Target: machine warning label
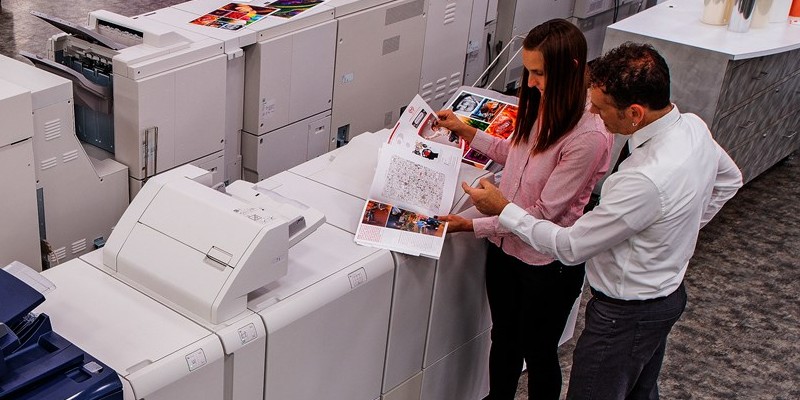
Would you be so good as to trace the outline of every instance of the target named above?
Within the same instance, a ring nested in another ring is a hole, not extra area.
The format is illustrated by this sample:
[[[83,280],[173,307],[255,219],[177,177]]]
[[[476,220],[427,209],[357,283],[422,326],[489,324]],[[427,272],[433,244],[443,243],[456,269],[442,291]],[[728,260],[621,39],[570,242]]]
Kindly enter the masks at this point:
[[[249,323],[243,327],[238,330],[238,333],[242,344],[245,344],[257,338],[258,336],[255,325],[253,323]]]
[[[253,207],[254,208],[238,209],[238,208],[233,210],[234,212],[244,216],[253,221],[264,225],[273,219],[272,217],[264,214],[262,209]]]
[[[351,289],[354,289],[359,286],[363,284],[367,281],[367,276],[366,272],[363,268],[359,268],[357,271],[351,272],[348,276],[351,285]]]
[[[203,349],[199,349],[185,356],[189,369],[189,371],[193,371],[196,369],[201,367],[207,363],[207,361]]]

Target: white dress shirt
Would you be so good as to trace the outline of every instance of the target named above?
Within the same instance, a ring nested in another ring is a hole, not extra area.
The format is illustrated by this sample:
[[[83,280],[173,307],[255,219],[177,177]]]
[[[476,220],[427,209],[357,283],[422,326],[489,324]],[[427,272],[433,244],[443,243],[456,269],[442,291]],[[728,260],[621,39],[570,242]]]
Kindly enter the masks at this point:
[[[694,114],[682,114],[674,106],[670,112],[634,133],[628,141],[631,154],[603,184],[599,206],[576,221],[573,226],[564,228],[545,220],[539,220],[512,203],[505,207],[498,221],[539,251],[553,256],[568,264],[576,264],[586,260],[587,278],[592,287],[611,297],[629,300],[640,300],[666,296],[676,290],[681,283],[694,250],[699,231],[742,186],[741,173],[731,158],[713,139],[705,123]]]

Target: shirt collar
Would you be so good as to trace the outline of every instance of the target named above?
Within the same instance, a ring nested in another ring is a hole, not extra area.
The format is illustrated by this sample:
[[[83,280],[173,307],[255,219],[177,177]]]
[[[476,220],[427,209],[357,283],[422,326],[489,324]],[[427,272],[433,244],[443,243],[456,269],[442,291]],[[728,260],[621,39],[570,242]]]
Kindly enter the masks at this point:
[[[629,145],[631,150],[640,146],[657,135],[666,131],[666,128],[677,122],[680,117],[680,113],[676,105],[672,103],[672,109],[668,113],[644,127],[635,132],[629,139]]]

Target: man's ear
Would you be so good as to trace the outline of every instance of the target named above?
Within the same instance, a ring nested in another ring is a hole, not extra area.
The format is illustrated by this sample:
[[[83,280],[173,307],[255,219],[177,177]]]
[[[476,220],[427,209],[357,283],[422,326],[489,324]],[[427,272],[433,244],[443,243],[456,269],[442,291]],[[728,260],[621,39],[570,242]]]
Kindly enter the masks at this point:
[[[638,104],[633,104],[628,107],[627,112],[630,119],[638,126],[644,118],[645,114],[645,108]]]

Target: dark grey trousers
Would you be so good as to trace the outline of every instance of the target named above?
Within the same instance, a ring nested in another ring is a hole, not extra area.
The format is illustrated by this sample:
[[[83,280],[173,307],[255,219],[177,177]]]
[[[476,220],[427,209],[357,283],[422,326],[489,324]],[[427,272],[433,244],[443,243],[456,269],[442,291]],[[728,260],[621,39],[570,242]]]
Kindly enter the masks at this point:
[[[675,292],[657,301],[643,302],[623,302],[596,295],[589,300],[585,314],[585,327],[577,343],[574,353],[567,399],[572,400],[612,400],[641,399],[654,400],[659,398],[657,383],[665,351],[668,334],[685,309],[687,298],[685,288],[682,283]]]

